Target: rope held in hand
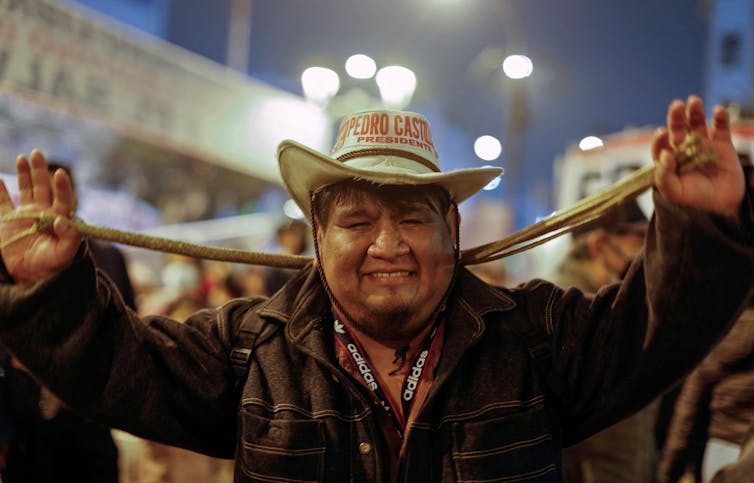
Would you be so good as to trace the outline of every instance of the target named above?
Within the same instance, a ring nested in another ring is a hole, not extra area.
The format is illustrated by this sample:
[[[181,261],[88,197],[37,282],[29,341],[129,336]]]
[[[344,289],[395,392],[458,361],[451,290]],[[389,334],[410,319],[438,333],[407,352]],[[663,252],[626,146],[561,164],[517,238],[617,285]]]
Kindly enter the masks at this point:
[[[461,251],[461,263],[467,265],[479,264],[503,258],[532,248],[558,237],[603,215],[610,210],[625,202],[633,199],[653,185],[655,165],[648,165],[636,171],[626,178],[603,191],[581,200],[569,208],[551,215],[500,240]],[[300,268],[312,261],[312,257],[280,254],[274,254],[202,245],[88,224],[75,217],[69,221],[78,232],[87,237],[159,251],[184,255],[195,258],[285,268]],[[690,133],[677,151],[676,156],[680,171],[688,171],[717,161],[717,155],[709,148],[702,146],[701,136],[696,133]],[[50,213],[13,213],[3,217],[2,222],[25,219],[33,219],[35,224],[2,243],[0,249],[36,232],[52,233],[55,215]]]

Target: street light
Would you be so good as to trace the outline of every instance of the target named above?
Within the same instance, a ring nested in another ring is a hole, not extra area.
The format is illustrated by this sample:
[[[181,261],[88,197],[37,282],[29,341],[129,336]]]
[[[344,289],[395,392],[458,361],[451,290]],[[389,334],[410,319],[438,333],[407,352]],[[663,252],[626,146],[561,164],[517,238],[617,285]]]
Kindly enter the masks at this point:
[[[491,161],[497,159],[502,152],[502,145],[498,139],[489,135],[485,135],[477,138],[474,143],[474,153],[480,158],[486,161]]]
[[[352,77],[356,79],[368,79],[374,76],[376,71],[376,62],[370,57],[363,54],[356,54],[351,56],[347,59],[345,64],[346,72]]]
[[[405,108],[410,102],[416,87],[416,76],[410,69],[400,66],[387,66],[380,69],[376,75],[376,80],[382,100],[386,107],[401,109]]]
[[[510,55],[505,58],[502,64],[502,69],[506,76],[512,79],[522,79],[530,76],[533,71],[533,64],[530,58],[524,55],[514,54],[516,55]]]
[[[326,104],[338,91],[340,87],[340,80],[338,74],[334,71],[328,68],[320,67],[309,67],[302,72],[301,81],[305,97],[309,100],[319,104]]]

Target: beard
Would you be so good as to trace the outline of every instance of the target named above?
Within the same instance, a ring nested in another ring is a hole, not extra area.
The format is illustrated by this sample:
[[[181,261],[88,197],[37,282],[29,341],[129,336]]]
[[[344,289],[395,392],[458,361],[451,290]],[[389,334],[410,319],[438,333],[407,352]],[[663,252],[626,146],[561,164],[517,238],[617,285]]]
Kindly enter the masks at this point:
[[[389,309],[373,309],[366,311],[366,316],[359,321],[346,312],[341,305],[339,309],[353,328],[385,346],[397,349],[406,345],[425,329],[434,317],[419,324],[408,324],[415,312],[408,307],[393,307]]]

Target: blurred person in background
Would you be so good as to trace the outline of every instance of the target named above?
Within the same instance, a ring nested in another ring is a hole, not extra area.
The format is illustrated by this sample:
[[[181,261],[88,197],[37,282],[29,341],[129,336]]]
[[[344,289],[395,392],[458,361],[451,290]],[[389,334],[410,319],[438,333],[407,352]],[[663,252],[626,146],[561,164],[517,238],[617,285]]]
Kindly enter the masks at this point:
[[[727,113],[718,105],[708,130],[701,98],[672,102],[667,111],[667,128],[657,133],[650,149],[659,166],[655,172],[654,214],[644,251],[631,265],[623,281],[591,294],[536,279],[511,289],[489,286],[461,266],[458,205],[501,174],[498,168],[472,168],[442,172],[426,118],[414,113],[381,110],[354,114],[343,121],[332,156],[291,141],[282,141],[277,158],[285,187],[314,226],[315,258],[271,298],[236,299],[215,310],[200,310],[183,322],[164,317],[140,318],[109,293],[110,282],[96,273],[80,236],[69,222],[70,190],[65,173],[55,173],[56,194],[51,197],[44,157],[39,151],[18,158],[19,206],[14,204],[0,183],[0,244],[5,267],[0,273],[0,341],[72,405],[150,439],[216,456],[235,457],[236,481],[520,481],[561,482],[561,447],[580,441],[643,407],[691,368],[739,315],[754,284],[752,188],[745,181],[733,147]],[[704,170],[679,173],[674,148],[693,132],[720,158]],[[40,212],[56,216],[52,233],[28,233],[32,221],[14,215]],[[259,328],[261,336],[237,345],[237,340]],[[385,136],[364,135],[373,129]]]
[[[599,218],[573,230],[571,243],[554,281],[564,288],[572,286],[585,292],[596,293],[603,287],[622,279],[630,264],[643,247],[649,220],[635,200],[621,205]],[[648,406],[620,422],[568,448],[563,451],[564,480],[568,483],[650,483],[654,481],[657,465],[654,431],[658,402],[652,402]]]
[[[202,307],[206,306],[207,290],[205,286],[204,264],[199,260],[188,256],[173,254],[167,254],[163,265],[160,270],[159,277],[160,282],[158,287],[143,296],[139,309],[141,314],[146,315],[154,314],[165,315],[171,310],[171,306],[181,299],[192,299]]]
[[[748,308],[736,322],[729,332],[685,379],[676,403],[660,465],[660,482],[665,483],[675,483],[688,473],[694,474],[701,463],[701,483],[708,483],[720,468],[737,460],[749,428],[754,422],[754,305]],[[698,440],[707,441],[702,462],[695,457],[691,443]],[[754,472],[749,475],[754,482]]]
[[[68,409],[64,403],[46,387],[37,383],[19,360],[13,359],[11,365],[6,369],[9,386],[9,410],[15,425],[15,432],[8,449],[5,469],[2,473],[3,483],[61,481],[103,483],[118,481],[118,451],[109,428],[83,417]],[[132,310],[136,310],[134,294],[127,269],[126,261],[121,251],[112,244],[89,239],[88,248],[98,270],[102,271],[112,282],[124,304]],[[53,173],[59,169],[67,173],[74,187],[73,212],[77,204],[71,168],[65,164],[52,160],[48,164],[49,173]]]
[[[275,239],[277,247],[284,253],[294,255],[303,255],[307,253],[309,249],[310,230],[307,224],[301,220],[293,219],[287,219],[279,224],[276,230],[276,235]],[[275,267],[266,267],[263,272],[264,274],[264,285],[267,296],[276,292],[295,274],[295,270]]]

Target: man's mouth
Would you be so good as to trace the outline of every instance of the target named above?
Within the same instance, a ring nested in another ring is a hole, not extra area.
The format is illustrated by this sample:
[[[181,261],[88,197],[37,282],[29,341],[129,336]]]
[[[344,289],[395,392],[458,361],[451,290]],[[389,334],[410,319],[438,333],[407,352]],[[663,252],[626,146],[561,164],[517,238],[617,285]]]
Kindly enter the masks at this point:
[[[414,272],[406,271],[392,271],[390,272],[372,272],[368,274],[369,276],[382,279],[405,277],[411,276]]]

